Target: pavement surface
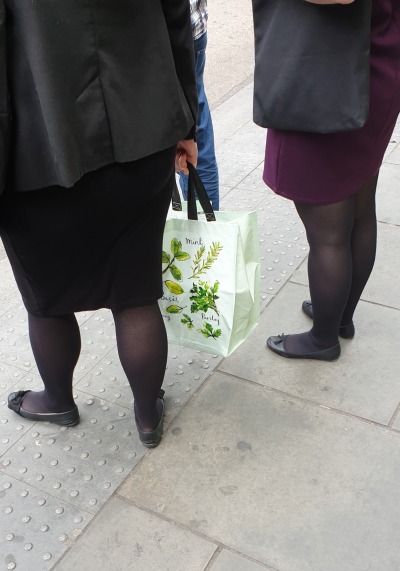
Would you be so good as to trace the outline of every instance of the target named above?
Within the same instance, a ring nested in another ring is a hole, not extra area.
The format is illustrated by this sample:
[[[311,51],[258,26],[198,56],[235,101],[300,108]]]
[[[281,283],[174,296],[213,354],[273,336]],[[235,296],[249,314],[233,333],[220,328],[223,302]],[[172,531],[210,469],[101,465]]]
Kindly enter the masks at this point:
[[[171,345],[164,385],[166,392],[166,432],[160,447],[148,452],[139,442],[132,418],[132,395],[118,359],[112,316],[108,310],[78,314],[83,348],[74,378],[75,396],[83,419],[77,427],[67,428],[24,420],[7,409],[6,398],[10,390],[42,387],[29,345],[26,316],[7,260],[0,250],[0,570],[69,571],[84,567],[86,571],[261,571],[398,571],[400,567],[400,354],[395,350],[400,329],[399,257],[400,243],[400,128],[395,131],[382,168],[378,193],[379,244],[376,266],[356,314],[356,338],[342,342],[342,357],[333,363],[291,361],[277,357],[265,348],[265,339],[272,334],[305,330],[311,324],[301,311],[301,302],[308,297],[306,262],[308,248],[305,233],[291,203],[274,195],[261,181],[265,132],[252,123],[252,87],[245,72],[232,88],[227,81],[213,96],[216,140],[221,179],[222,209],[257,211],[261,254],[261,323],[237,351],[226,359]]]

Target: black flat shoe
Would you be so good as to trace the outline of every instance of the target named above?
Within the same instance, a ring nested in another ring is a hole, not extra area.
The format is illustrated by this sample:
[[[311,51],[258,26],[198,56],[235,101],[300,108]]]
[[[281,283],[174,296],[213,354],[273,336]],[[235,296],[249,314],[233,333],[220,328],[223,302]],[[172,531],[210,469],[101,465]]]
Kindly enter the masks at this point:
[[[279,355],[287,358],[302,359],[311,359],[325,361],[333,361],[338,359],[341,352],[341,348],[339,343],[331,347],[325,349],[314,351],[309,353],[297,354],[292,353],[286,350],[285,345],[285,339],[289,336],[283,334],[282,335],[269,337],[267,340],[267,347]]]
[[[148,448],[152,448],[157,447],[160,443],[162,438],[163,432],[163,426],[165,406],[164,398],[165,392],[161,388],[158,394],[158,398],[162,401],[162,408],[161,417],[159,422],[157,426],[154,430],[149,432],[141,430],[139,426],[135,415],[135,420],[140,440],[144,446]]]
[[[26,391],[20,391],[11,393],[8,397],[8,408],[12,410],[22,417],[31,420],[38,421],[45,421],[50,422],[64,426],[75,426],[79,421],[79,412],[77,406],[69,411],[60,413],[35,413],[24,410],[21,405],[26,394],[32,391],[28,390]]]
[[[339,326],[339,336],[345,339],[352,339],[355,334],[355,327],[353,322],[347,325],[343,325]],[[312,305],[311,301],[307,300],[302,302],[302,309],[305,314],[313,320],[313,312]]]

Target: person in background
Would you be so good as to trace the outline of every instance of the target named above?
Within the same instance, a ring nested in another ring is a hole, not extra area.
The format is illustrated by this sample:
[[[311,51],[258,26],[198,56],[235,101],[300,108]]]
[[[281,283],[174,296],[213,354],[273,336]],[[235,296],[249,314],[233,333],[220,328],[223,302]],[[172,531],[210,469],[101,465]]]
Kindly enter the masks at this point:
[[[28,2],[24,0],[0,0],[0,192],[0,233],[28,314],[30,342],[45,389],[41,391],[15,391],[8,396],[8,407],[24,418],[74,427],[80,420],[72,389],[73,373],[81,351],[80,331],[74,312],[107,308],[112,310],[120,360],[135,397],[134,414],[140,439],[147,448],[157,446],[162,438],[164,406],[162,386],[167,361],[167,336],[157,300],[162,296],[162,244],[163,232],[177,170],[187,171],[187,161],[196,164],[195,126],[197,121],[197,99],[189,5],[186,0],[104,0],[100,2],[75,1],[71,10],[71,0]]]
[[[278,194],[292,200],[305,227],[310,248],[308,263],[308,271],[311,300],[305,300],[302,305],[303,312],[314,321],[310,330],[296,334],[270,336],[267,341],[268,348],[283,357],[332,361],[340,356],[341,348],[338,337],[350,340],[356,333],[353,317],[362,293],[374,266],[377,240],[377,224],[375,198],[378,176],[384,155],[400,111],[400,2],[396,0],[373,0],[372,5],[370,52],[370,100],[369,117],[365,125],[358,130],[329,134],[311,133],[268,129],[264,171],[264,182]],[[320,4],[319,10],[329,10],[333,18],[337,12],[330,4],[352,4],[352,0],[306,0],[311,4]],[[341,6],[340,11],[348,10],[349,6]],[[309,85],[313,78],[306,78]]]
[[[206,189],[214,210],[219,210],[219,180],[218,167],[215,152],[214,136],[213,125],[209,106],[205,91],[204,82],[204,72],[206,60],[207,34],[207,23],[208,17],[207,0],[190,0],[190,4],[192,31],[194,43],[195,65],[199,110],[196,136],[198,148],[198,158],[197,169]],[[180,184],[184,197],[187,198],[187,191],[188,177],[184,173],[180,173]]]

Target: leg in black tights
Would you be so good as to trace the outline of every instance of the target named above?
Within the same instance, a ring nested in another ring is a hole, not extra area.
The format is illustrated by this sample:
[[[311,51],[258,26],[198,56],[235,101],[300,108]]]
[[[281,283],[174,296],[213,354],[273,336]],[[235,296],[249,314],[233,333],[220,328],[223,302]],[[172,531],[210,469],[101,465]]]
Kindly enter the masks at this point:
[[[161,403],[157,396],[164,378],[168,347],[164,322],[157,303],[147,306],[127,309],[114,313],[117,341],[120,360],[134,393],[137,420],[142,430],[151,431],[158,425],[161,413]],[[23,409],[31,412],[48,413],[65,412],[71,410],[74,406],[72,387],[73,372],[79,357],[81,345],[79,328],[74,314],[56,317],[37,317],[29,314],[29,331],[32,348],[39,371],[45,386],[45,391],[27,393],[23,401]]]
[[[355,195],[355,212],[353,229],[351,239],[352,267],[352,284],[346,306],[343,313],[341,321],[341,325],[346,325],[352,322],[354,312],[371,273],[374,265],[376,255],[377,233],[376,205],[375,199],[378,176],[377,175],[360,191]]]
[[[47,413],[56,413],[70,411],[75,406],[72,389],[73,372],[80,354],[81,344],[79,328],[74,314],[55,317],[38,317],[28,313],[30,341],[37,366],[45,387],[44,391],[27,393],[23,401],[23,409],[30,412]]]
[[[327,205],[313,205],[296,203],[296,208],[305,226],[310,247],[308,266],[310,291],[315,323],[310,331],[295,335],[291,335],[286,339],[285,346],[288,351],[300,354],[330,347],[338,343],[339,324],[350,324],[355,309],[372,269],[375,257],[376,239],[375,193],[377,176],[355,195],[343,201]]]
[[[119,312],[113,312],[115,323],[118,349],[120,360],[133,392],[135,401],[135,410],[137,421],[141,429],[145,431],[151,431],[158,425],[161,414],[161,403],[157,396],[165,375],[168,348],[167,337],[164,322],[157,303],[151,305],[126,309]]]

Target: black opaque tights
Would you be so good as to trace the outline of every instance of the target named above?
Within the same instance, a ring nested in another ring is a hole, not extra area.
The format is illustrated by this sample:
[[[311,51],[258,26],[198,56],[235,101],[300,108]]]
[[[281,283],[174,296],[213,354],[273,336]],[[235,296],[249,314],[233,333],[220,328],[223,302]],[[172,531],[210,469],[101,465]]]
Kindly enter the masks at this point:
[[[343,201],[326,205],[294,204],[305,227],[310,248],[308,263],[309,284],[314,316],[313,326],[310,331],[288,337],[285,343],[286,350],[299,354],[332,346],[337,343],[339,326],[351,323],[356,307],[373,268],[375,259],[377,230],[375,200],[377,175],[356,194]]]
[[[157,303],[147,306],[132,308],[113,313],[115,322],[118,350],[122,366],[127,376],[134,395],[137,418],[142,430],[153,430],[160,420],[161,403],[156,397],[162,384],[165,372],[168,346],[164,323]],[[81,346],[79,328],[74,314],[55,317],[39,317],[29,314],[29,330],[31,343],[36,362],[45,387],[44,391],[28,393],[23,402],[23,409],[33,412],[64,412],[72,409],[74,405],[72,390],[73,372],[79,357]]]
[[[114,314],[117,339],[118,351],[122,366],[128,379],[135,398],[135,408],[137,420],[142,430],[153,430],[159,422],[161,410],[161,404],[157,396],[163,381],[166,367],[168,348],[167,337],[164,322],[158,304],[156,303],[152,305],[127,309]]]

